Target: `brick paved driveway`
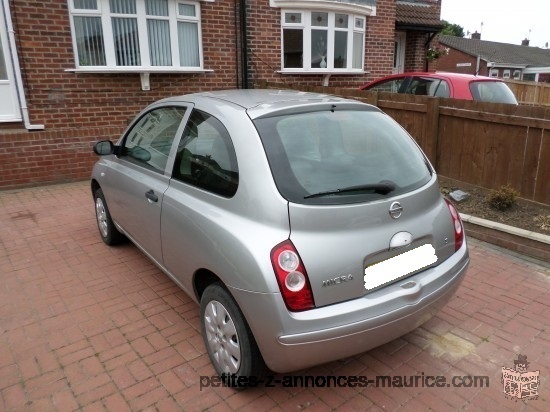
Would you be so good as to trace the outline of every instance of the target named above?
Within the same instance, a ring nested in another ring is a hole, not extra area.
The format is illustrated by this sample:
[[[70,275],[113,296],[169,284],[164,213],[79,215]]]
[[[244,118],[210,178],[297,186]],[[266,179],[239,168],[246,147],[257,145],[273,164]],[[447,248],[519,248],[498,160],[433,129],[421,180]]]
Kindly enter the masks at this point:
[[[295,375],[316,375],[366,376],[369,380],[377,376],[443,375],[449,383],[454,376],[489,375],[489,387],[339,388],[288,388],[278,384],[273,388],[254,388],[240,393],[224,387],[200,389],[200,377],[213,374],[199,331],[198,307],[131,244],[111,249],[102,243],[97,232],[88,182],[70,184],[0,193],[0,410],[72,411],[179,410],[313,410],[317,412],[334,409],[349,410],[454,410],[460,408],[478,410],[530,409],[550,411],[550,269],[482,243],[471,241],[471,268],[456,296],[438,316],[410,334],[364,354],[311,369]],[[505,399],[501,382],[501,366],[513,367],[518,354],[527,354],[530,371],[540,370],[539,399],[522,402]]]

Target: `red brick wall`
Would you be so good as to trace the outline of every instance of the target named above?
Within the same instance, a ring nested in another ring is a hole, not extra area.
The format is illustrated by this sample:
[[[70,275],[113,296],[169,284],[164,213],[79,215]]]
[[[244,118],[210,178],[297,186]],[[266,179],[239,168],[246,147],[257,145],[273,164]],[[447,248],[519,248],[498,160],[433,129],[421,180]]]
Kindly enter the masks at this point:
[[[469,74],[476,74],[477,61],[477,57],[472,56],[455,49],[450,48],[449,52],[446,56],[442,56],[434,62],[434,66],[437,70]],[[488,75],[486,62],[482,60],[480,62],[480,70],[477,74],[486,76]],[[462,63],[470,63],[470,66],[464,67],[465,66],[457,67],[457,65]],[[439,47],[447,47],[442,45]]]
[[[87,127],[78,129],[52,130],[36,132],[0,133],[0,188],[5,189],[50,183],[66,182],[85,179],[90,176],[92,166],[97,159],[92,150],[92,144],[97,140],[112,138],[122,133],[122,128],[112,127]]]
[[[142,91],[139,74],[84,74],[65,71],[75,67],[67,0],[50,0],[42,2],[18,0],[10,3],[27,103],[31,124],[45,124],[45,131],[13,133],[0,127],[0,189],[48,183],[85,179],[90,175],[92,166],[97,158],[91,151],[92,144],[97,140],[108,138],[116,140],[134,115],[150,103],[168,96],[207,90],[237,87],[237,65],[235,40],[235,2],[231,0],[219,0],[214,3],[201,2],[204,67],[214,72],[201,74],[150,74],[151,91]],[[17,127],[12,124],[9,129]]]
[[[65,72],[75,66],[69,19],[66,0],[50,0],[42,2],[19,0],[11,3],[14,27],[17,34],[18,50],[31,122],[45,125],[46,129],[80,127],[87,125],[98,126],[115,125],[120,127],[126,124],[127,118],[151,102],[167,96],[191,92],[231,87],[236,87],[234,1],[228,0],[211,3],[201,2],[204,46],[204,67],[215,72],[204,74],[151,74],[151,91],[142,91],[139,74],[88,74]]]
[[[393,66],[393,61],[395,34],[395,14],[396,2],[391,0],[377,0],[377,17],[367,18],[366,66],[366,70],[369,72],[368,76],[368,81],[391,74]]]
[[[405,71],[426,71],[426,48],[425,44],[428,39],[426,33],[411,32],[407,32],[406,39],[405,66]]]
[[[296,85],[322,85],[324,76],[319,74],[305,75],[294,75],[277,73],[281,68],[281,8],[271,8],[267,0],[248,1],[248,26],[250,73],[252,84],[262,81],[266,81]],[[395,27],[395,0],[377,0],[377,16],[367,17],[366,25],[365,58],[365,67],[366,73],[362,75],[332,75],[329,81],[331,86],[344,87],[357,87],[376,78],[390,74],[393,66],[393,47]]]
[[[147,105],[163,97],[200,91],[242,87],[243,79],[238,77],[240,62],[240,40],[237,34],[239,20],[238,0],[218,0],[212,3],[201,2],[204,68],[214,72],[195,74],[150,74],[151,91],[142,91],[139,74],[90,74],[66,72],[75,67],[67,0],[47,0],[42,2],[19,0],[10,3],[27,103],[31,124],[45,124],[45,131],[13,133],[0,127],[0,189],[52,182],[86,179],[96,158],[90,150],[93,142],[102,138],[116,139],[132,117]],[[269,7],[269,0],[248,0],[248,25],[250,86],[265,80],[297,85],[321,85],[323,75],[283,75],[277,72],[280,68],[281,43],[280,34],[280,9]],[[393,49],[395,18],[395,0],[377,0],[377,16],[367,18],[366,34],[365,75],[332,75],[330,85],[355,88],[369,80],[389,74],[393,65]]]

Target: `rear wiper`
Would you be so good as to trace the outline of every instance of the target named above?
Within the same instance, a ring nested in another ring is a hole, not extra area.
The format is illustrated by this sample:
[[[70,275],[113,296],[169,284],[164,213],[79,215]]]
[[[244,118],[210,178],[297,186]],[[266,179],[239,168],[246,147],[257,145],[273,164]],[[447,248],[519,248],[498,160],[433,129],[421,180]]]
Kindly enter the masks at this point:
[[[370,191],[384,195],[385,195],[395,190],[395,185],[391,183],[377,183],[373,184],[367,184],[363,185],[353,186],[326,191],[308,195],[303,198],[308,199],[312,198],[325,196],[330,195],[347,193],[351,192],[366,191]]]

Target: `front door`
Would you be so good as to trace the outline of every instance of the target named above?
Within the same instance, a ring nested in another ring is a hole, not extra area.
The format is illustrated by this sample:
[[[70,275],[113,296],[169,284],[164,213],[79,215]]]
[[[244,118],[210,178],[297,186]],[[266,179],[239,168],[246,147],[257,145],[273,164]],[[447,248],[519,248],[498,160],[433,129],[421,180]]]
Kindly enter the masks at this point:
[[[395,32],[394,53],[394,61],[393,74],[398,74],[404,72],[405,57],[406,37],[406,32]]]
[[[156,261],[162,264],[161,231],[161,214],[164,194],[169,185],[170,177],[166,172],[167,167],[171,171],[172,161],[170,155],[174,139],[179,138],[178,131],[186,110],[184,106],[162,106],[146,112],[127,132],[117,156],[104,159],[112,162],[103,177],[102,188],[112,217],[136,243]]]
[[[7,122],[20,121],[21,117],[20,110],[19,110],[15,84],[14,73],[11,56],[9,50],[9,46],[7,32],[4,22],[6,21],[5,19],[3,7],[0,7],[0,97],[0,122]]]

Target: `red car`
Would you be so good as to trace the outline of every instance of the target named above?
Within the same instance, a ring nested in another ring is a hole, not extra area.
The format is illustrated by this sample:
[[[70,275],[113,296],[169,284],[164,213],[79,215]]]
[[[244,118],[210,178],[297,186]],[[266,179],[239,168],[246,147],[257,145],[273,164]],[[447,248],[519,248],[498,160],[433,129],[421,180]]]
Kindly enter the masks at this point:
[[[513,93],[502,79],[488,77],[446,72],[409,72],[387,76],[361,86],[360,90],[380,91],[441,97],[499,103],[518,104]]]

